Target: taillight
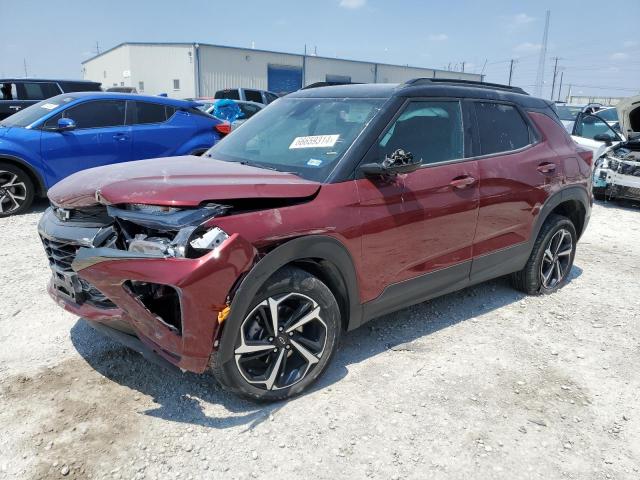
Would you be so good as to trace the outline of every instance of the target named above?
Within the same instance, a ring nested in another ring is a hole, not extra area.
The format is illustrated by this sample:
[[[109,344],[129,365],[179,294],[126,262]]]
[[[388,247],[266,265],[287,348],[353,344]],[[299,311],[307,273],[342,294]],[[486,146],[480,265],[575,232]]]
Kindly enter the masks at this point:
[[[231,124],[227,122],[223,122],[216,125],[215,125],[214,129],[218,131],[220,134],[225,135],[229,134],[231,130]]]

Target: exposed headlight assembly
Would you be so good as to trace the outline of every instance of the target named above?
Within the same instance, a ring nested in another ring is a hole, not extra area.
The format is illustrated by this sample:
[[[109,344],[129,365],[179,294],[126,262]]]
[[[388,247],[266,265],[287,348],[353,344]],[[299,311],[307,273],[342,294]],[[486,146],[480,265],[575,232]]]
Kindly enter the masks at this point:
[[[183,258],[187,256],[190,247],[193,253],[188,256],[199,256],[211,250],[215,250],[230,236],[217,226],[204,232],[199,227],[204,221],[227,212],[230,207],[218,204],[208,204],[203,207],[195,209],[185,209],[167,206],[136,204],[130,204],[123,207],[108,206],[109,215],[119,220],[131,223],[143,228],[143,233],[133,231],[129,235],[126,241],[129,251],[157,256]],[[125,222],[122,226],[123,230],[130,230]]]

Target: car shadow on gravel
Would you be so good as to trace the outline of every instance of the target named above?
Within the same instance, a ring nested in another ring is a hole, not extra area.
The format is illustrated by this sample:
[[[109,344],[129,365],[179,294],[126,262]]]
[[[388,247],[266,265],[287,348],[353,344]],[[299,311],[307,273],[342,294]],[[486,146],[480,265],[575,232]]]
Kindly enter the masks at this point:
[[[596,200],[595,203],[600,206],[604,208],[615,209],[620,209],[631,212],[640,212],[640,201],[636,200],[624,199],[613,199],[609,200]]]
[[[71,339],[77,351],[91,367],[108,379],[131,389],[132,404],[139,393],[150,396],[157,407],[145,410],[143,414],[171,421],[221,429],[245,425],[248,431],[266,420],[287,403],[260,404],[244,400],[220,388],[211,374],[176,373],[146,360],[141,355],[104,337],[81,319],[71,329]],[[421,339],[447,327],[475,318],[520,300],[527,296],[511,288],[507,279],[497,279],[389,314],[374,320],[359,329],[344,334],[337,354],[322,377],[305,395],[318,391],[338,382],[348,374],[348,367],[390,350],[401,351],[425,351],[425,359],[429,359],[427,349],[419,345]],[[206,413],[214,405],[222,406],[226,411],[224,415],[212,416]],[[575,265],[568,279],[569,283],[582,275],[582,270]]]

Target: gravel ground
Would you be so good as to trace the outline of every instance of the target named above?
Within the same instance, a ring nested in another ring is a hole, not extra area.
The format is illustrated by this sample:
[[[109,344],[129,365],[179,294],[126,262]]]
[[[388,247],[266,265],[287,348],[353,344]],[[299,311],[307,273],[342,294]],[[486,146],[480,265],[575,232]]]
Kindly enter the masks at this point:
[[[209,375],[171,374],[101,336],[76,317],[61,310],[46,296],[45,287],[49,272],[35,228],[44,204],[37,205],[33,213],[0,221],[2,236],[0,259],[0,478],[204,478],[227,479],[255,478],[354,479],[364,478],[591,479],[640,479],[640,297],[638,287],[640,260],[640,207],[627,204],[596,204],[589,227],[580,244],[570,282],[558,293],[543,297],[526,297],[512,290],[503,278],[383,317],[344,336],[340,352],[312,392],[284,404],[256,405],[221,391]]]

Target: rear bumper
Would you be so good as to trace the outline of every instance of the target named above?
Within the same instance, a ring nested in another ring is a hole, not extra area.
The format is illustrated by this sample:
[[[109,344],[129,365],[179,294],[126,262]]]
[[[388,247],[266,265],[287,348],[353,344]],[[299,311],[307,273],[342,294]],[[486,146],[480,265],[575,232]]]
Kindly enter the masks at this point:
[[[219,326],[217,318],[219,312],[227,306],[227,298],[238,279],[252,267],[256,253],[253,246],[237,234],[231,235],[220,246],[199,258],[177,258],[130,252],[121,249],[90,246],[83,237],[74,238],[74,227],[64,228],[64,222],[56,221],[48,210],[39,225],[40,235],[47,239],[64,238],[66,243],[78,247],[69,268],[65,268],[65,278],[61,278],[56,265],[52,265],[53,273],[48,290],[53,299],[63,308],[94,323],[135,336],[148,349],[179,368],[199,373],[207,368]],[[131,281],[170,286],[179,298],[180,329],[173,328],[158,315],[153,313],[143,301],[130,287]],[[84,300],[82,296],[69,295],[67,291],[80,280],[108,298],[108,303],[98,303]]]

